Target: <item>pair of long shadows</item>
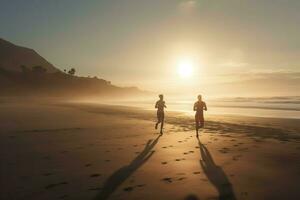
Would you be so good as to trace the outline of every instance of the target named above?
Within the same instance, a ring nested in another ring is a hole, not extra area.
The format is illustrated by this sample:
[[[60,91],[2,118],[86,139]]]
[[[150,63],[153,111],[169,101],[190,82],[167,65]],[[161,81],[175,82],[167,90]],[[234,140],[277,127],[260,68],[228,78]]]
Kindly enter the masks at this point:
[[[158,142],[158,141],[161,136],[160,134],[155,140],[148,140],[143,151],[128,165],[121,168],[116,171],[106,180],[100,193],[96,196],[95,200],[104,200],[110,197],[111,194],[129,177],[151,157],[154,153],[153,149]],[[202,144],[199,138],[197,138],[201,156],[203,160],[200,160],[200,164],[209,181],[211,182],[218,191],[219,195],[219,200],[235,200],[236,198],[231,184],[228,178],[223,170],[220,166],[216,165],[210,153],[206,147]],[[193,195],[186,197],[186,200],[197,200],[198,198]]]
[[[218,191],[219,195],[219,200],[235,200],[236,198],[231,184],[228,178],[223,170],[220,166],[216,165],[210,153],[206,147],[202,144],[199,138],[197,138],[198,140],[198,144],[200,149],[200,153],[202,158],[202,160],[200,160],[200,164],[209,181],[211,182]]]
[[[161,136],[160,134],[155,140],[148,140],[148,141],[145,146],[143,151],[128,165],[122,167],[116,171],[106,180],[100,193],[96,196],[95,200],[104,200],[110,197],[111,194],[129,177],[140,167],[152,156],[154,152],[153,150],[154,146],[158,143],[158,141]]]

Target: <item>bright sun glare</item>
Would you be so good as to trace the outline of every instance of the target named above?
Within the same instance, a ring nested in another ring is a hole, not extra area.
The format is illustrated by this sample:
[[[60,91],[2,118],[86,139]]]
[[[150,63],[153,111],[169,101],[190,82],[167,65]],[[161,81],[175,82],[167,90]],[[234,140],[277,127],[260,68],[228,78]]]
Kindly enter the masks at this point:
[[[180,77],[183,78],[187,78],[191,76],[193,71],[193,62],[191,60],[187,59],[183,59],[179,61],[177,65],[177,71]]]

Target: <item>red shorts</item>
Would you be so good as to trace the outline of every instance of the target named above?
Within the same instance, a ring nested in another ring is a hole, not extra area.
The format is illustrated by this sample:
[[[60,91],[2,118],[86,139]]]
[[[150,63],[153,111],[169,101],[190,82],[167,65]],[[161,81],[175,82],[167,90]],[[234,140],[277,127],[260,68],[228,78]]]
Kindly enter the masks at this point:
[[[195,116],[195,120],[196,122],[200,122],[201,124],[204,123],[204,117],[203,112],[201,113],[196,113]]]
[[[158,122],[160,122],[164,121],[164,112],[159,111],[158,110],[157,115]]]

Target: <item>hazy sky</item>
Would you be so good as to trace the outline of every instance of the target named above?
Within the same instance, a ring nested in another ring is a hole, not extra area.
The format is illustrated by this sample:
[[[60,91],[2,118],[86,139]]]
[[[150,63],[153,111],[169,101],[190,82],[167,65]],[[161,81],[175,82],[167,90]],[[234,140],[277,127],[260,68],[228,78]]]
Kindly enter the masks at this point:
[[[254,91],[264,89],[260,85],[269,84],[266,88],[268,94],[299,95],[300,75],[300,0],[145,0],[8,0],[0,0],[0,37],[17,44],[33,48],[60,69],[75,67],[80,75],[94,75],[111,81],[116,84],[124,86],[138,86],[145,89],[164,92],[175,92],[179,90],[208,93],[215,94],[221,93],[230,88],[235,88],[230,92],[235,92],[245,95],[249,94],[245,90]],[[181,59],[189,59],[193,64],[193,76],[186,78],[181,78],[177,73],[177,66]]]

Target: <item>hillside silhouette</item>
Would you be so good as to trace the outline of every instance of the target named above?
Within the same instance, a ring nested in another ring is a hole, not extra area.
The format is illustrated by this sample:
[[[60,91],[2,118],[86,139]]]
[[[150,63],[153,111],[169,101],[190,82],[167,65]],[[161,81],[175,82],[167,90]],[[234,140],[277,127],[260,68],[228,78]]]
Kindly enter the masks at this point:
[[[0,39],[0,96],[29,96],[33,95],[52,96],[81,96],[85,95],[90,96],[107,96],[140,94],[144,94],[146,93],[135,87],[120,87],[112,85],[111,82],[95,77],[92,78],[75,76],[76,72],[76,69],[72,68],[64,72],[58,69],[32,49],[18,46],[2,39]]]
[[[15,45],[5,40],[0,38],[0,67],[6,69],[6,70],[17,71],[21,71],[20,66],[23,65],[29,67],[27,68],[31,68],[34,66],[42,66],[46,69],[48,73],[51,73],[59,71],[58,69],[41,56],[35,51],[32,49]]]

